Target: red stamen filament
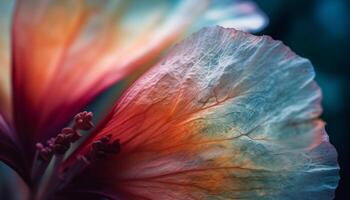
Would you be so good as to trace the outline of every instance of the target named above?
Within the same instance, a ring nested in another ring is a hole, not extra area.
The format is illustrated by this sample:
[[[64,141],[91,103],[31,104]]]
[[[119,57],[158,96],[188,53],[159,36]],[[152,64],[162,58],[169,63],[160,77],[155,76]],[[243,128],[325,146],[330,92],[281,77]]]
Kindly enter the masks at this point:
[[[34,181],[34,188],[31,195],[31,199],[40,200],[45,199],[59,189],[63,187],[76,175],[86,167],[96,162],[107,158],[112,155],[120,152],[120,143],[118,139],[112,141],[112,135],[107,135],[92,143],[90,150],[86,155],[79,155],[75,164],[68,169],[60,169],[62,163],[64,159],[64,156],[71,146],[71,144],[78,140],[83,136],[78,132],[81,130],[87,131],[94,127],[92,120],[93,115],[92,112],[85,112],[78,113],[74,118],[74,123],[72,128],[69,127],[62,129],[60,133],[55,137],[49,139],[45,144],[39,143],[36,144],[37,151],[35,160],[33,165],[32,178]]]

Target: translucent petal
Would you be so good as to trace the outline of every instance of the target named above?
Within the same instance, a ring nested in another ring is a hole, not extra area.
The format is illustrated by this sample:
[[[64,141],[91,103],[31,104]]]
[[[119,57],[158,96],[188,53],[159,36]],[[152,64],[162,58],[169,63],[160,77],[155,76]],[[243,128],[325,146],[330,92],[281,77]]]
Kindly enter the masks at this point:
[[[11,105],[10,76],[11,78],[10,71],[10,29],[12,16],[12,12],[14,8],[14,2],[16,1],[10,0],[1,0],[0,3],[0,111],[7,119],[11,119]]]
[[[16,123],[23,138],[36,134],[39,140],[44,140],[53,134],[77,112],[107,87],[124,77],[132,71],[139,67],[147,64],[158,56],[161,52],[193,27],[218,23],[236,16],[226,10],[223,15],[208,21],[205,15],[214,7],[222,6],[223,3],[215,3],[208,1],[114,1],[104,1],[90,0],[86,1],[52,0],[46,1],[32,0],[17,2],[17,8],[14,20],[13,39],[14,57],[14,98],[16,118]],[[258,13],[252,12],[248,14],[261,15]],[[233,8],[235,3],[231,4]]]
[[[208,9],[200,15],[191,25],[184,35],[189,35],[187,34],[198,30],[203,27],[215,25],[220,25],[224,27],[237,29],[246,31],[255,32],[260,30],[265,27],[268,21],[267,17],[259,9],[252,1],[230,0],[215,0],[205,1],[201,0],[187,1],[175,3],[177,1],[172,1],[177,9],[169,9],[167,12],[169,17],[163,23],[159,24],[159,28],[152,29],[155,31],[158,30],[159,34],[153,34],[158,35],[152,43],[156,44],[158,39],[165,34],[161,32],[175,33],[180,31],[177,24],[183,22],[188,23],[189,13],[193,13],[192,7],[197,7],[197,5],[205,5]],[[95,116],[104,116],[104,113],[110,109],[119,95],[118,94],[129,85],[135,81],[145,71],[155,63],[151,62],[146,64],[145,63],[124,79],[123,80],[125,81],[110,91],[110,94],[101,98],[96,102],[97,106],[90,108],[95,110]],[[142,25],[136,24],[136,19],[130,23],[134,24],[129,28],[134,29]],[[139,12],[135,12],[135,15],[139,15]]]
[[[112,112],[98,130],[94,141],[110,133],[121,141],[121,153],[109,159],[97,163],[82,173],[72,184],[97,190],[95,186],[128,199],[162,199],[166,200],[185,199],[193,200],[202,199],[303,199],[332,199],[338,180],[338,168],[335,149],[329,142],[322,120],[317,119],[321,112],[320,103],[321,92],[313,80],[314,74],[311,62],[298,56],[280,42],[265,36],[259,37],[231,29],[215,27],[203,29],[175,47],[169,54],[131,86],[118,102]],[[87,144],[80,153],[84,154],[88,148]]]

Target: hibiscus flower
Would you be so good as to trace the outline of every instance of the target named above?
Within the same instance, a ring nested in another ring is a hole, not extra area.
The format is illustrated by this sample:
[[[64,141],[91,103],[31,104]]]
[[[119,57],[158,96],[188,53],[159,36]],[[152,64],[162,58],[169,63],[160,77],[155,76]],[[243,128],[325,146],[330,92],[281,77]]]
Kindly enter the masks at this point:
[[[188,27],[190,21],[206,13],[207,19],[223,20],[224,24],[232,24],[227,15],[233,9],[228,7],[224,14],[209,9],[208,5],[185,3],[177,5],[179,15],[171,16],[155,33],[153,25],[160,23],[159,13],[155,13],[149,24],[141,23],[145,28],[136,33],[127,31],[129,22],[141,13],[139,6],[118,5],[119,12],[115,12],[112,4],[100,4],[94,1],[87,1],[83,4],[79,1],[19,1],[16,5],[12,28],[11,41],[12,97],[2,94],[0,125],[0,159],[17,171],[29,189],[28,199],[110,199],[125,200],[158,199],[165,200],[186,199],[190,200],[207,199],[331,199],[338,181],[338,169],[335,150],[329,142],[322,121],[318,118],[321,112],[320,101],[321,93],[315,82],[313,68],[309,61],[294,54],[287,46],[266,36],[256,36],[236,30],[219,27],[205,28],[177,45],[129,87],[97,126],[92,123],[92,112],[80,112],[96,95],[141,65],[153,59]],[[87,130],[93,130],[83,141],[82,134]],[[150,5],[150,14],[154,11]],[[120,25],[116,29],[114,22]],[[69,121],[75,115],[70,126]]]

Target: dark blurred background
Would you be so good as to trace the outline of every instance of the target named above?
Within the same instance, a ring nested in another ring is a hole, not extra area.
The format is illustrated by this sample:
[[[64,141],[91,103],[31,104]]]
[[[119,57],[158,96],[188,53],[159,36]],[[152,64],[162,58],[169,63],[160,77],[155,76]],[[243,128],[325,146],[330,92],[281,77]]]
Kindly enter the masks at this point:
[[[281,40],[290,47],[298,54],[311,60],[316,70],[316,79],[323,92],[323,102],[324,112],[321,118],[327,122],[326,129],[330,137],[330,141],[336,148],[338,152],[338,159],[341,169],[340,173],[341,179],[336,192],[336,200],[350,200],[350,161],[350,132],[348,127],[350,123],[349,117],[350,113],[350,44],[349,40],[350,32],[350,1],[342,0],[307,0],[303,1],[287,0],[255,0],[261,9],[266,13],[270,21],[269,25],[259,34],[264,34],[269,35],[276,39]]]

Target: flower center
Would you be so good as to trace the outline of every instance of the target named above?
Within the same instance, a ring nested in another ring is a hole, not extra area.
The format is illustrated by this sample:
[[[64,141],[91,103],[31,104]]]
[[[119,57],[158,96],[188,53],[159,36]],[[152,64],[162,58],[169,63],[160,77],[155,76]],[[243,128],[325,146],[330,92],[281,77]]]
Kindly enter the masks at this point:
[[[82,136],[79,131],[87,131],[94,127],[92,120],[93,116],[92,112],[83,111],[85,112],[78,113],[74,118],[74,122],[72,127],[63,128],[59,134],[55,137],[50,138],[46,143],[36,143],[36,149],[37,149],[32,171],[32,178],[34,183],[34,187],[32,193],[32,199],[38,200],[45,199],[58,190],[63,188],[71,179],[86,167],[106,158],[110,155],[116,154],[120,152],[120,139],[112,140],[112,135],[107,135],[92,143],[88,152],[84,155],[77,156],[77,161],[71,168],[63,170],[60,169],[64,160],[66,152],[71,148],[72,144],[79,140]]]
[[[61,133],[59,133],[56,137],[50,138],[46,143],[46,147],[45,145],[41,143],[37,143],[36,146],[38,152],[39,158],[43,160],[44,161],[49,161],[52,157],[54,155],[64,155],[69,148],[70,148],[71,144],[81,138],[81,134],[77,131],[82,130],[88,130],[95,126],[92,122],[92,118],[93,116],[92,112],[83,111],[85,112],[78,113],[74,118],[74,123],[73,128],[69,128],[69,127],[62,129]]]

